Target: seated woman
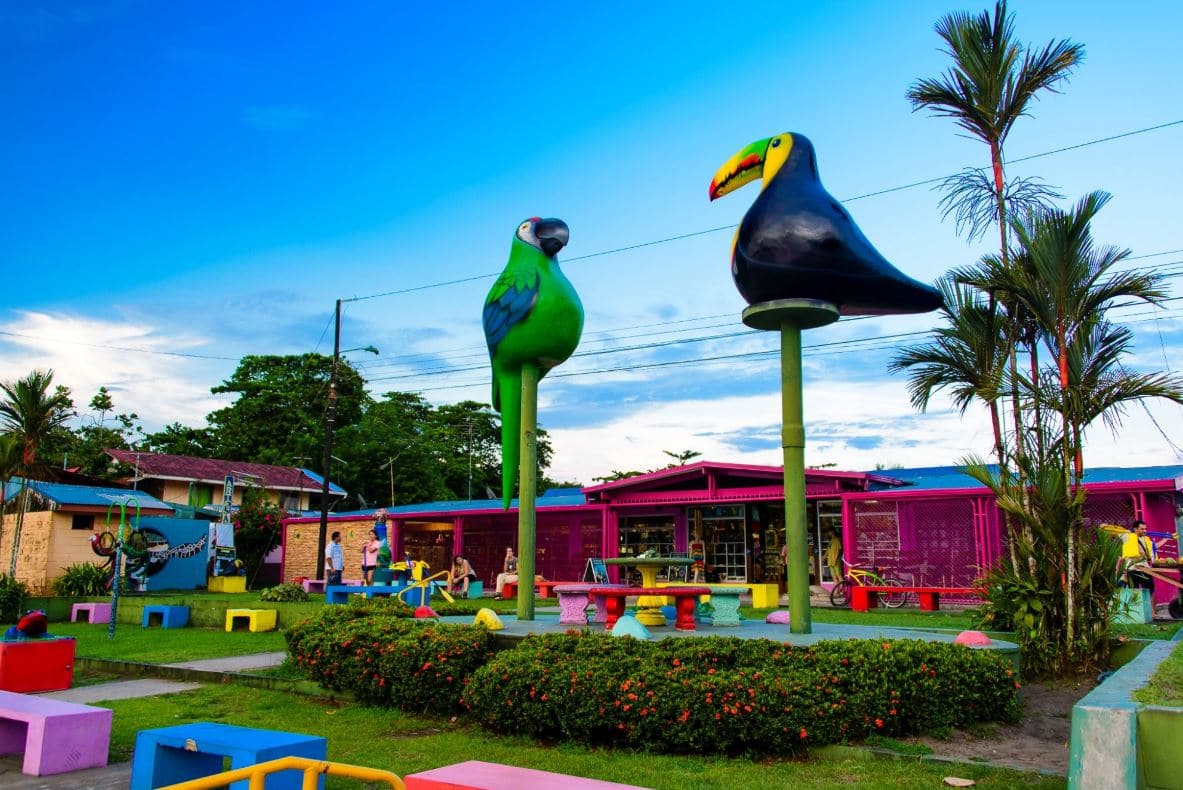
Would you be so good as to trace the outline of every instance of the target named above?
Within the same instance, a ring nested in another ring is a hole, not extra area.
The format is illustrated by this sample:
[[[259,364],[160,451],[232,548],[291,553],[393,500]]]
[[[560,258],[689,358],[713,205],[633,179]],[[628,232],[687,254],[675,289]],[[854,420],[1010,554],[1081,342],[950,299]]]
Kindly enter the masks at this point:
[[[503,596],[503,591],[506,583],[518,581],[518,561],[513,551],[512,547],[507,547],[506,554],[503,564],[503,571],[496,578],[496,588],[494,598],[500,600]]]
[[[468,560],[461,556],[456,556],[451,567],[449,586],[449,593],[459,593],[460,597],[468,598],[469,586],[470,582],[476,581],[478,577]]]

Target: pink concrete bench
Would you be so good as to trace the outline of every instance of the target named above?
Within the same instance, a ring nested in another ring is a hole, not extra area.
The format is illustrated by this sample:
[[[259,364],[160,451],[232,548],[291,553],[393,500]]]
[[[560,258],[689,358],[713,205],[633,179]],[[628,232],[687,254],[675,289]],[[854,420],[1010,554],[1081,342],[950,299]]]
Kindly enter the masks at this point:
[[[0,690],[0,755],[24,753],[22,773],[35,776],[57,774],[107,765],[112,719],[112,710]]]
[[[311,579],[305,579],[302,583],[303,588],[306,593],[325,593],[326,582],[325,580]]]
[[[586,625],[588,621],[584,612],[590,600],[595,606],[595,612],[592,623],[607,623],[607,610],[606,597],[602,595],[589,595],[593,587],[612,587],[613,585],[590,583],[565,583],[556,585],[552,588],[558,597],[560,608],[559,624],[573,624]],[[615,585],[623,588],[627,585]]]
[[[85,621],[93,624],[110,623],[111,603],[76,603],[72,605],[70,622],[77,622],[80,614],[86,614]]]
[[[407,790],[521,790],[526,787],[532,790],[639,790],[638,786],[628,785],[544,771],[473,760],[406,776],[403,781]]]

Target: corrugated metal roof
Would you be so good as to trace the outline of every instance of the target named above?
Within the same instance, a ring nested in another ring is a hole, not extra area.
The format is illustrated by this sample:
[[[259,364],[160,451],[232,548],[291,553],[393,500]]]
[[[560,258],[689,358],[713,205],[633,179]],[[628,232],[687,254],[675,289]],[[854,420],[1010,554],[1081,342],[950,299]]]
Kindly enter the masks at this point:
[[[395,516],[420,515],[445,515],[494,510],[502,510],[500,498],[477,500],[437,501],[387,508],[388,514]],[[552,489],[536,499],[536,508],[578,507],[586,504],[586,499],[579,489],[567,488],[565,489]],[[372,516],[377,508],[351,511],[331,512],[329,518]],[[516,509],[519,501],[514,498],[511,502],[511,509]]]
[[[954,466],[877,470],[878,474],[887,474],[905,483],[905,489],[886,488],[888,490],[932,490],[973,488],[980,487],[979,483]],[[1086,468],[1084,479],[1085,483],[1101,483],[1140,482],[1173,480],[1183,473],[1183,466],[1151,466],[1147,467],[1106,467]],[[997,471],[997,465],[989,465],[992,471]]]
[[[157,478],[191,480],[220,483],[230,474],[238,480],[250,479],[265,488],[276,490],[320,490],[323,485],[323,477],[307,469],[263,464],[177,455],[139,452],[119,449],[104,449],[106,453],[120,463],[137,468],[141,478]],[[330,493],[345,496],[346,491],[334,483],[330,483]]]
[[[81,486],[30,480],[29,487],[42,496],[60,506],[90,506],[107,507],[114,503],[127,503],[132,497],[137,501],[141,509],[159,509],[173,511],[172,505],[159,500],[141,491],[116,488]],[[6,498],[17,495],[20,489],[19,480],[12,480],[6,488]]]

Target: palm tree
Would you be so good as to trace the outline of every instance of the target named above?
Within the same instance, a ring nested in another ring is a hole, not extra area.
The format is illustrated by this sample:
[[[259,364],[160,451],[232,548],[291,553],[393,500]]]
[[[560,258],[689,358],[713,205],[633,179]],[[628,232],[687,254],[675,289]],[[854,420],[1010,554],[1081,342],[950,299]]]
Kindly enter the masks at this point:
[[[1010,224],[1027,266],[1015,276],[1012,294],[1032,316],[1055,362],[1055,382],[1059,389],[1054,407],[1060,414],[1059,464],[1066,488],[1076,489],[1083,474],[1081,439],[1084,427],[1098,417],[1117,420],[1124,402],[1162,395],[1180,401],[1179,384],[1167,376],[1136,376],[1121,368],[1119,360],[1129,346],[1129,332],[1108,326],[1104,314],[1117,300],[1130,298],[1155,304],[1165,297],[1161,275],[1131,269],[1115,271],[1114,266],[1130,255],[1128,250],[1093,244],[1091,221],[1110,199],[1106,193],[1094,192],[1083,197],[1072,210],[1049,210],[1014,219]],[[1076,552],[1078,523],[1067,526],[1066,630],[1069,645],[1075,636]]]
[[[14,533],[9,572],[9,577],[15,577],[21,530],[28,505],[28,482],[30,475],[38,472],[37,449],[49,432],[65,423],[72,415],[72,403],[66,390],[60,387],[52,390],[53,372],[34,370],[23,378],[12,382],[0,383],[0,424],[17,436],[20,446],[20,461],[18,467],[21,474],[20,503]]]
[[[22,454],[22,445],[18,437],[11,433],[1,433],[0,438],[0,540],[2,540],[8,484],[18,471]]]
[[[1107,246],[1097,248],[1091,235],[1091,221],[1111,198],[1104,192],[1092,192],[1081,199],[1071,211],[1048,210],[1012,220],[1011,226],[1028,267],[1017,276],[1011,293],[1036,321],[1057,367],[1065,442],[1062,447],[1065,475],[1074,458],[1077,481],[1082,471],[1079,442],[1071,440],[1083,427],[1067,402],[1074,382],[1070,367],[1076,345],[1089,344],[1075,353],[1109,347],[1102,372],[1111,371],[1128,345],[1128,339],[1112,348],[1116,336],[1111,328],[1098,337],[1108,338],[1106,343],[1092,340],[1092,333],[1103,325],[1105,311],[1120,299],[1130,298],[1157,304],[1164,297],[1161,275],[1130,269],[1115,272],[1114,266],[1129,256],[1129,251]],[[1082,361],[1093,355],[1084,353]]]
[[[1038,93],[1045,90],[1055,91],[1084,57],[1083,46],[1066,40],[1050,42],[1038,51],[1023,47],[1015,40],[1013,15],[1008,14],[1005,0],[997,0],[993,14],[985,11],[975,16],[964,12],[949,13],[934,26],[954,64],[941,77],[920,79],[909,88],[907,96],[914,110],[929,109],[938,115],[951,118],[960,127],[989,146],[1002,254],[1006,255],[1006,189],[1003,151],[1005,142],[1015,122],[1028,113],[1028,106]]]
[[[945,200],[946,214],[955,211],[970,224],[971,238],[989,213],[999,229],[1001,263],[1009,269],[1007,206],[1008,188],[1004,172],[1004,144],[1017,119],[1027,114],[1030,103],[1042,91],[1055,91],[1084,57],[1084,46],[1065,40],[1048,42],[1041,50],[1024,47],[1015,40],[1013,15],[1008,13],[1005,0],[997,0],[992,15],[988,10],[975,15],[958,11],[942,17],[934,26],[954,64],[940,77],[919,79],[906,92],[914,110],[929,109],[937,115],[951,118],[962,129],[989,146],[994,210],[986,214],[972,208],[974,201],[951,196]],[[1013,199],[1030,208],[1040,206],[1052,192],[1012,183],[1009,188]],[[956,192],[981,194],[980,181],[963,177],[948,184]],[[1021,431],[1021,417],[1016,388],[1011,390],[1012,408],[1016,431]],[[1013,344],[1009,351],[1013,387],[1017,388],[1016,363]]]
[[[989,318],[987,307],[977,290],[945,277],[936,283],[944,299],[940,312],[945,324],[935,330],[932,342],[906,348],[895,355],[889,364],[889,371],[908,373],[908,391],[913,406],[922,412],[926,410],[934,392],[944,389],[950,390],[953,403],[963,415],[975,398],[987,404],[990,412],[995,450],[1001,464],[1004,459],[1004,444],[997,406],[1003,374],[1000,338],[995,324]]]

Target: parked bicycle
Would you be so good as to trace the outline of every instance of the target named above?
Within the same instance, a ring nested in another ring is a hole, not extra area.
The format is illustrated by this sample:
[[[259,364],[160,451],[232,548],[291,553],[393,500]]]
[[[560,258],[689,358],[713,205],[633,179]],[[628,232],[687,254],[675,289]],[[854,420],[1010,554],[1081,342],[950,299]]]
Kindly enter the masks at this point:
[[[884,575],[887,569],[880,567],[874,568],[858,564],[852,564],[843,559],[846,575],[831,589],[830,600],[833,607],[848,607],[850,602],[850,588],[854,586],[899,587],[905,586],[900,580]],[[900,608],[909,600],[907,591],[893,592],[884,591],[878,593],[880,600],[886,608]]]

